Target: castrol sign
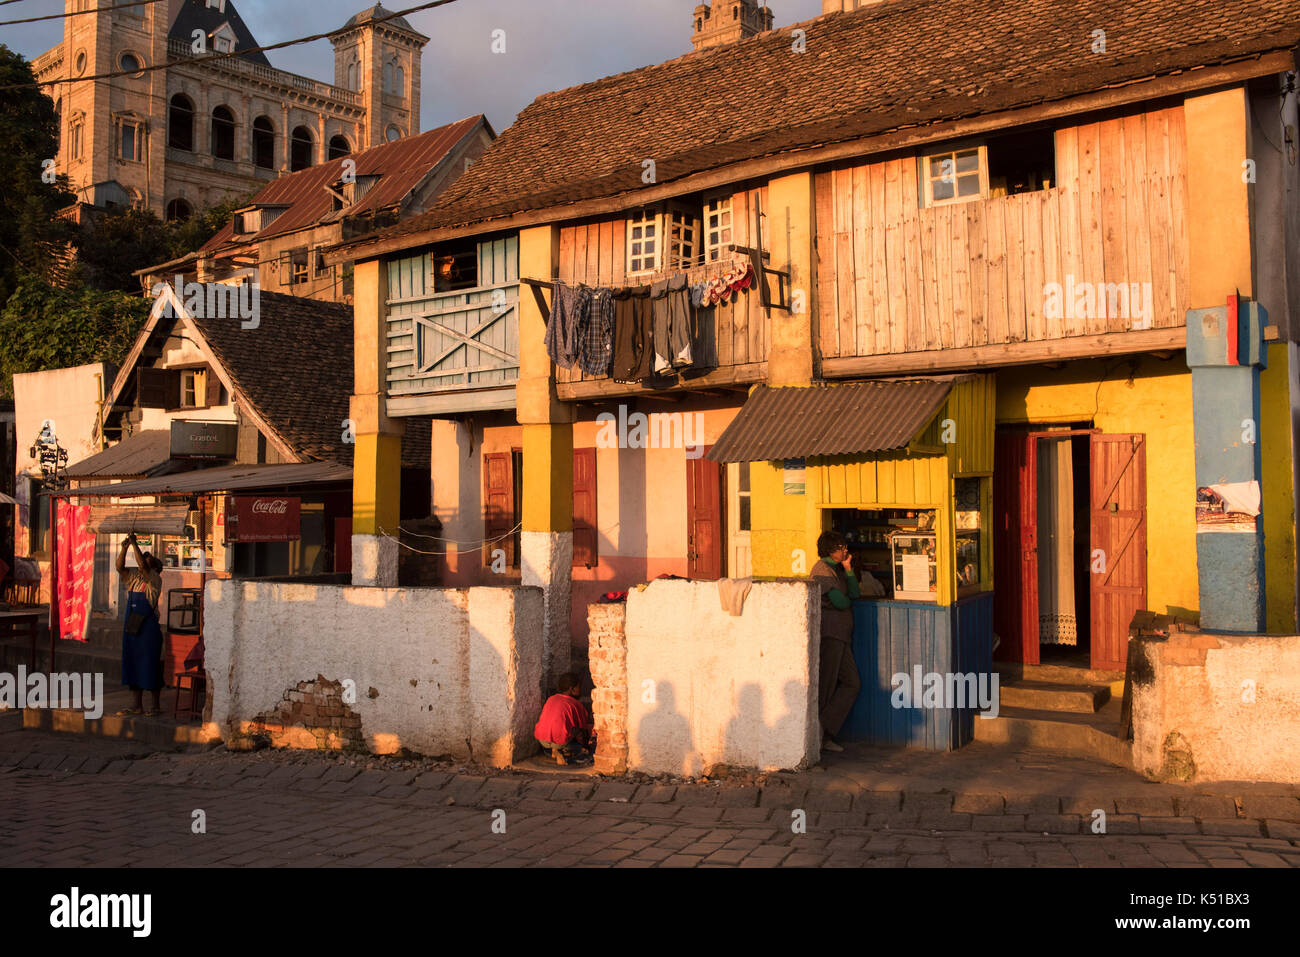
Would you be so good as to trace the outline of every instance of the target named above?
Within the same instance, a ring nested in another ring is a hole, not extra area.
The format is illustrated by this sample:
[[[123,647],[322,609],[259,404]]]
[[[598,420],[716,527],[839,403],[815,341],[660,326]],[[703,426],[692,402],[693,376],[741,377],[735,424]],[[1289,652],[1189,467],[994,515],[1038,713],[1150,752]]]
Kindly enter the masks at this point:
[[[257,497],[241,496],[231,498],[227,522],[227,540],[231,542],[276,542],[300,540],[300,499],[295,497]]]

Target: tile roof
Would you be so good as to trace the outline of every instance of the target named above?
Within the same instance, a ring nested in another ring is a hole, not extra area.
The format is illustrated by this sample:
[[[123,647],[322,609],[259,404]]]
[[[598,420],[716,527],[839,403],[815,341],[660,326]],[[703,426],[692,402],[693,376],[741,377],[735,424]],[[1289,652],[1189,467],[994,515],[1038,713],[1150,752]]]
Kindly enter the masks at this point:
[[[1300,41],[1300,20],[1293,0],[890,0],[851,12],[833,14],[537,98],[427,213],[404,221],[378,234],[385,239],[642,190],[642,161],[655,160],[658,184],[745,160],[1074,97],[1139,80],[1296,48]],[[795,27],[806,32],[806,53],[793,52]],[[1092,53],[1097,29],[1105,29],[1105,53]]]
[[[344,422],[348,418],[353,381],[353,307],[261,291],[259,301],[259,325],[254,329],[243,330],[239,319],[192,319],[245,402],[301,456],[351,465],[354,445],[342,441]],[[428,468],[431,438],[428,418],[409,421],[402,445],[402,464]]]
[[[343,423],[349,416],[349,401],[353,378],[353,309],[349,306],[261,291],[259,299],[259,325],[253,329],[242,329],[240,320],[193,317],[193,322],[245,401],[300,455],[351,464],[353,446],[342,441]]]
[[[705,457],[716,462],[774,461],[812,456],[852,455],[896,450],[906,447],[934,417],[951,391],[955,376],[902,380],[881,380],[850,384],[803,387],[757,387]]]
[[[400,202],[433,172],[481,122],[491,133],[485,116],[476,115],[429,131],[338,158],[276,179],[256,194],[249,205],[283,205],[288,207],[270,224],[258,233],[235,236],[232,223],[225,224],[202,248],[201,252],[221,252],[223,247],[239,247],[319,224],[333,212],[333,198],[325,189],[342,178],[345,159],[355,161],[357,177],[380,176],[379,180],[353,205],[346,209],[345,214],[351,216],[377,211]]]

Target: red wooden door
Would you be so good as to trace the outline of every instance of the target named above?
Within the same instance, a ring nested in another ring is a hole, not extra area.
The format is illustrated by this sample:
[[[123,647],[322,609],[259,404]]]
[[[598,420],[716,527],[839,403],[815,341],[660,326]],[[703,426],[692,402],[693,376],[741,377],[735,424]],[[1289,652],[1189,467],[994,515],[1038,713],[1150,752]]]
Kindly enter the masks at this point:
[[[995,629],[1001,640],[996,656],[999,660],[1029,664],[1039,664],[1038,601],[1036,441],[1031,434],[1020,432],[998,432],[995,437],[994,508],[994,597]]]
[[[597,519],[596,506],[596,448],[579,448],[574,450],[573,465],[573,509],[572,514],[573,536],[573,551],[572,566],[593,568],[598,562],[598,546],[596,526]]]
[[[513,540],[509,534],[514,525],[512,454],[507,452],[485,454],[483,458],[484,489],[483,494],[484,518],[484,531],[483,562],[485,567],[492,567],[494,550],[501,549],[506,553],[506,568],[514,567]]]
[[[1145,435],[1108,435],[1091,436],[1091,535],[1092,551],[1090,559],[1091,603],[1091,666],[1096,669],[1124,670],[1126,663],[1128,633],[1133,614],[1146,606],[1146,530]]]
[[[706,446],[698,459],[687,459],[688,505],[687,549],[688,577],[715,581],[722,577],[723,559],[723,471],[721,466],[704,458],[708,450]]]

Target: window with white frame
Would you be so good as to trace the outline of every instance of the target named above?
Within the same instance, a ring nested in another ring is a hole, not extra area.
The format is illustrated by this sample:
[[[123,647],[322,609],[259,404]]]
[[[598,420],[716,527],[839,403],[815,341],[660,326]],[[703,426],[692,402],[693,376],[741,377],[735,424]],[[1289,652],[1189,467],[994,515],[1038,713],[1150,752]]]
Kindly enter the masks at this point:
[[[697,208],[688,207],[673,203],[669,207],[665,216],[668,230],[668,250],[667,269],[686,269],[695,264],[699,249],[700,221]]]
[[[729,252],[728,247],[733,241],[732,215],[732,198],[728,196],[713,199],[706,202],[704,208],[704,226],[705,262],[713,262],[719,260]]]
[[[652,207],[647,207],[631,215],[627,222],[627,273],[632,274],[652,272],[657,269],[660,261],[660,249],[659,218],[658,211]]]
[[[967,201],[980,198],[987,194],[987,173],[986,150],[984,146],[974,146],[967,148],[926,155],[922,159],[922,175],[925,193],[925,205],[930,206]]]

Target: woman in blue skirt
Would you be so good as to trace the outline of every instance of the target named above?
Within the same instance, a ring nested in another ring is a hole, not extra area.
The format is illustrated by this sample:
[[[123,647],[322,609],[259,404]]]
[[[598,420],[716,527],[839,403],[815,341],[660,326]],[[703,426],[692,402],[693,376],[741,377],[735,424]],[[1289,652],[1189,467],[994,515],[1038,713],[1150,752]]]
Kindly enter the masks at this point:
[[[160,560],[147,552],[141,553],[135,537],[132,533],[124,542],[116,563],[116,568],[126,587],[128,597],[122,647],[122,680],[134,693],[134,707],[117,712],[119,716],[145,714],[153,717],[160,713],[160,691],[162,683],[162,635],[157,610],[162,587],[161,573],[163,566]],[[134,551],[137,568],[128,570],[125,563],[128,546]],[[151,693],[151,709],[143,711],[143,690]]]

